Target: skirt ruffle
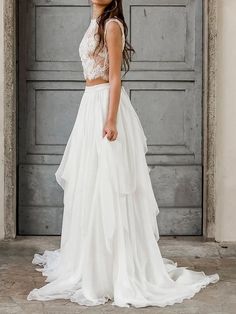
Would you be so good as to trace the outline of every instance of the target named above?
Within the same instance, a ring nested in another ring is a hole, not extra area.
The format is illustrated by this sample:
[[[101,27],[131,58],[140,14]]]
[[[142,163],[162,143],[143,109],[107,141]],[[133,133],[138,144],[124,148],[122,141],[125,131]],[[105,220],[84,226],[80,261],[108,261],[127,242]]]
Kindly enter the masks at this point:
[[[147,152],[147,141],[139,119],[124,88],[122,86],[117,120],[118,138],[112,142],[101,135],[106,117],[109,100],[109,82],[85,88],[76,119],[68,141],[60,164],[55,174],[57,181],[64,190],[64,207],[61,242],[60,248],[54,251],[46,251],[41,255],[36,253],[32,262],[43,267],[38,269],[46,279],[47,284],[39,289],[34,289],[28,294],[27,300],[40,300],[69,299],[82,305],[93,306],[112,300],[115,306],[127,307],[131,305],[135,307],[156,306],[164,307],[190,298],[202,288],[219,280],[218,274],[210,275],[190,270],[185,267],[177,267],[176,263],[168,259],[162,258],[158,245],[159,235],[156,219],[159,211],[152,187],[148,167],[145,156]]]

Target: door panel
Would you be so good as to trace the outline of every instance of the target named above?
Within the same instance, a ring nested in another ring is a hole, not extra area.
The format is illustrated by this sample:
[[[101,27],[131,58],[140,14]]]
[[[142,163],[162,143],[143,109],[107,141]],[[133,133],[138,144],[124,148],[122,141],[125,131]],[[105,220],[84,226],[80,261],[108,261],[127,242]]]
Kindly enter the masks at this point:
[[[158,223],[161,235],[200,235],[202,231],[202,59],[202,0],[125,0],[124,5],[125,18],[129,28],[128,39],[137,52],[131,58],[130,70],[123,79],[123,84],[141,121],[148,140],[148,151],[146,158],[151,170],[150,174],[155,194],[160,210]],[[60,234],[63,209],[63,191],[56,182],[54,174],[60,162],[65,146],[74,123],[84,89],[84,82],[82,68],[78,52],[79,44],[90,21],[90,8],[87,0],[21,0],[19,6],[19,146],[18,174],[19,178],[18,197],[18,234]]]

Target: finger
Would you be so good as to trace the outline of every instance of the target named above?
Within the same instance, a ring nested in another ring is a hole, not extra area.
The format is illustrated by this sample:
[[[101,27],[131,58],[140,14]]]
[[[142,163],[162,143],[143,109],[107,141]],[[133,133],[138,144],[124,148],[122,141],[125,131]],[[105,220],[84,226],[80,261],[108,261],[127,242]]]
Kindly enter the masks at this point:
[[[115,141],[117,138],[117,134],[116,132],[113,136],[112,140]]]
[[[110,130],[109,132],[108,130],[107,135],[108,140],[111,140],[112,136],[112,132]]]
[[[114,142],[117,138],[118,132],[115,132],[113,136],[113,140]]]
[[[116,137],[115,134],[113,134],[112,139],[112,141],[115,141]]]

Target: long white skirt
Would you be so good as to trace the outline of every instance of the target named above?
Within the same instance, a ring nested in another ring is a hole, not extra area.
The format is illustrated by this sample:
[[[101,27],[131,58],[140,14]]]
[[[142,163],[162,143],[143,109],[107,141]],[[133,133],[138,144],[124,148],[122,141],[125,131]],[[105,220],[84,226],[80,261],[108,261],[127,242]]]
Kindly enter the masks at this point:
[[[81,305],[92,306],[105,303],[110,299],[113,305],[127,307],[131,305],[135,307],[156,306],[164,307],[190,298],[202,288],[219,280],[218,274],[207,275],[203,272],[198,272],[190,270],[185,267],[177,267],[176,263],[168,259],[162,258],[158,245],[159,236],[156,218],[159,211],[153,191],[145,155],[147,151],[146,137],[138,117],[123,86],[122,88],[117,119],[118,136],[116,141],[110,141],[102,135],[109,102],[109,82],[97,85],[86,87],[80,105],[75,123],[66,146],[62,160],[55,174],[57,181],[64,190],[64,209],[62,231],[60,248],[54,251],[45,251],[43,255],[35,254],[32,263],[42,265],[37,270],[42,271],[43,276],[47,276],[46,280],[47,284],[38,289],[33,289],[26,298],[30,300],[41,300],[68,299]]]

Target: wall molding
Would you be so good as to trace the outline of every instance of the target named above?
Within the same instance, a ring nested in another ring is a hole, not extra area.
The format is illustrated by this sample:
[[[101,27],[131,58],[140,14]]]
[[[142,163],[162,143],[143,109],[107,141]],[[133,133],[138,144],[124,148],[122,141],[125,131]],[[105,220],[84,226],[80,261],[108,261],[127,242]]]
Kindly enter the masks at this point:
[[[203,235],[206,240],[215,239],[215,221],[216,199],[216,51],[217,29],[217,0],[204,0],[204,4],[203,43],[204,41],[203,62],[203,143],[204,141],[203,150]]]
[[[5,229],[4,227],[5,238],[14,238],[16,235],[16,134],[17,130],[16,125],[16,88],[17,84],[16,77],[16,0],[4,0],[4,174],[4,221]]]

